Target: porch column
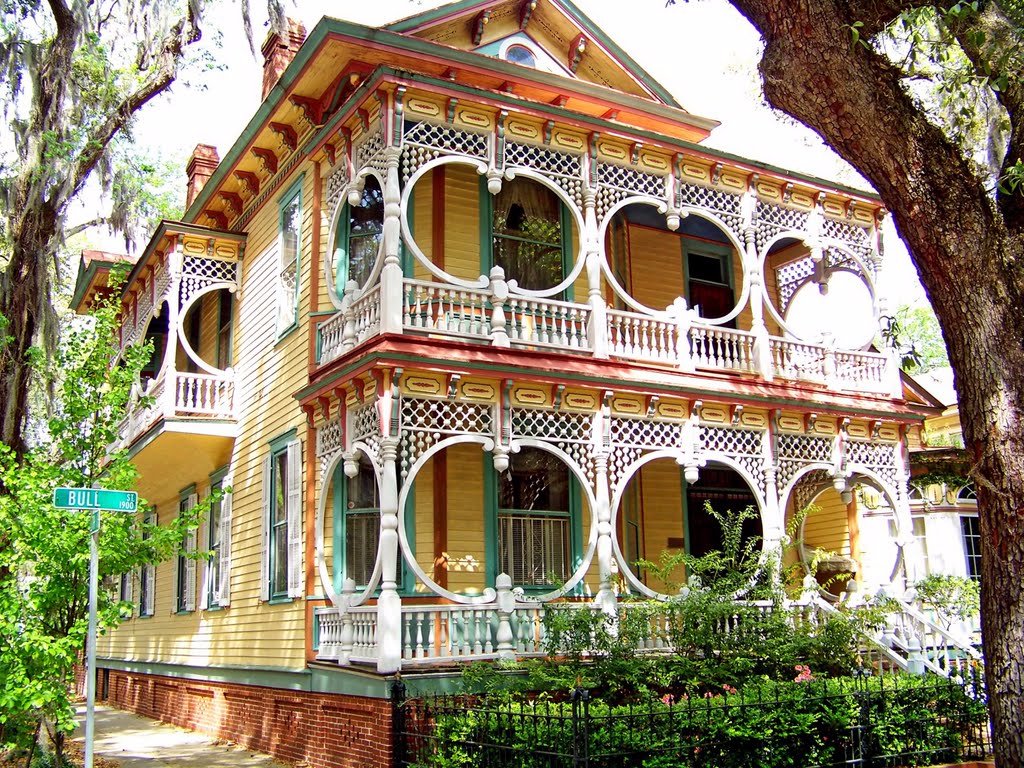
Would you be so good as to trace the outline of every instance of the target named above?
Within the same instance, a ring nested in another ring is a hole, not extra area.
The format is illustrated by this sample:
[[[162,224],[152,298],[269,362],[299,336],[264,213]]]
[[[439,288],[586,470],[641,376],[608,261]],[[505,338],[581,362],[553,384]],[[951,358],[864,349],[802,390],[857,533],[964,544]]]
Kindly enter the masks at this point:
[[[168,310],[168,322],[167,345],[165,356],[166,364],[163,368],[164,391],[157,405],[158,410],[165,415],[174,415],[177,393],[176,359],[179,335],[183,330],[183,317],[181,313],[180,287],[183,268],[183,246],[180,237],[167,254],[167,267],[169,271],[169,283],[166,295]]]
[[[754,219],[756,196],[751,189],[744,195],[743,210],[744,227],[743,231],[745,248],[744,261],[746,278],[750,289],[748,300],[752,317],[752,325],[751,330],[754,335],[753,364],[758,374],[767,381],[773,381],[774,375],[771,354],[769,333],[764,320],[764,303],[767,299],[761,273],[756,243],[756,223]]]
[[[764,548],[766,552],[779,551],[779,560],[774,564],[775,570],[774,578],[781,577],[781,549],[785,532],[785,510],[781,508],[778,495],[777,480],[777,472],[775,460],[775,436],[770,425],[762,435],[762,454],[764,462],[765,507],[762,514]]]
[[[378,651],[377,670],[383,673],[393,673],[400,670],[402,650],[401,599],[397,591],[397,574],[399,538],[398,533],[398,488],[396,462],[398,450],[398,437],[384,437],[381,443],[380,453],[382,464],[382,485],[380,491],[380,533],[381,589],[377,604],[377,645]]]
[[[612,588],[612,541],[613,529],[611,523],[611,516],[608,471],[608,462],[609,456],[607,449],[594,452],[595,482],[595,490],[597,527],[598,535],[596,548],[600,586],[594,602],[604,614],[610,617],[617,617],[616,596]]]
[[[380,321],[381,333],[402,333],[403,293],[403,274],[399,256],[401,196],[399,177],[400,146],[389,146],[384,150],[387,166],[387,170],[383,195],[384,207],[383,236],[385,260],[381,275],[381,316]]]
[[[587,186],[584,191],[584,229],[581,234],[588,281],[588,299],[591,311],[588,334],[594,357],[605,360],[609,358],[607,306],[601,291],[601,265],[603,257],[603,247],[599,237],[599,229],[596,214],[596,192]]]

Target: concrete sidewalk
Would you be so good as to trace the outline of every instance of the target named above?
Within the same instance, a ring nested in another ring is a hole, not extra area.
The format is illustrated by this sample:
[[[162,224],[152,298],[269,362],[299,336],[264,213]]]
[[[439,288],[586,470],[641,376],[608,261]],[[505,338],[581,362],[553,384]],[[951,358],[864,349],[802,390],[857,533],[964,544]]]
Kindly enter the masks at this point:
[[[195,768],[231,767],[288,768],[285,764],[276,761],[269,756],[234,745],[216,741],[209,737],[103,705],[97,705],[95,752],[97,756],[117,763],[124,768],[160,768],[164,766]],[[80,726],[75,731],[74,740],[80,744],[84,743],[84,724],[85,708],[82,704],[77,711]]]

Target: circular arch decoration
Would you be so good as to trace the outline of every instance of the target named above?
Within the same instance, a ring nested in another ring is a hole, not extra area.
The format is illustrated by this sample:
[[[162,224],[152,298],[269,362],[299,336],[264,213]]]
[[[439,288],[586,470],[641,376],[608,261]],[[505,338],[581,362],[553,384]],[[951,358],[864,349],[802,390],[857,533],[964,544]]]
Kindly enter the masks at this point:
[[[369,167],[360,170],[342,191],[335,209],[331,214],[327,243],[329,256],[324,259],[324,277],[325,285],[330,287],[327,292],[331,302],[337,309],[341,309],[342,299],[336,295],[336,288],[333,270],[337,253],[336,241],[341,214],[349,209],[348,194],[351,189],[362,190],[367,176],[372,176],[377,182],[383,192],[385,185],[385,181],[377,170]],[[383,237],[375,262],[365,283],[359,287],[360,292],[373,283],[383,265]]]
[[[670,459],[681,465],[684,459],[683,451],[675,447],[646,453],[627,467],[613,490],[611,501],[611,527],[614,532],[617,528],[622,499],[628,486],[643,466],[661,459]],[[700,457],[708,463],[716,463],[721,464],[736,472],[749,487],[758,505],[758,514],[763,530],[768,528],[764,517],[767,505],[758,485],[740,464],[727,455],[708,451]],[[613,553],[620,567],[620,572],[631,586],[641,593],[656,600],[666,600],[674,596],[652,590],[636,577],[621,550],[617,536],[612,536]],[[765,542],[762,535],[762,553]]]
[[[561,460],[576,478],[585,494],[591,513],[591,528],[587,551],[574,572],[562,587],[549,593],[530,597],[530,601],[543,602],[565,594],[581,582],[590,566],[596,546],[596,502],[592,488],[584,472],[570,456],[558,447],[531,437],[513,441],[509,449],[515,454],[523,447],[534,447],[547,451]],[[400,514],[398,529],[400,547],[404,560],[419,580],[435,594],[459,604],[476,605],[491,603],[497,598],[493,587],[485,587],[480,596],[468,596],[453,592],[439,585],[426,574],[412,555],[408,540],[404,516]],[[400,510],[404,508],[419,472],[429,459],[444,449],[457,444],[477,444],[486,453],[493,453],[495,446],[493,438],[479,435],[456,435],[437,442],[420,455],[408,471],[399,495],[398,505]]]
[[[326,596],[334,607],[339,609],[343,609],[326,564],[324,533],[328,482],[341,462],[345,460],[346,451],[336,451],[322,472],[321,492],[318,499],[314,529],[315,546],[314,553],[314,564]],[[380,545],[379,540],[374,567],[367,588],[349,603],[348,607],[363,604],[379,582],[381,573],[380,558]],[[375,455],[364,442],[355,442],[352,447],[351,455],[358,457],[360,454],[366,456],[374,470],[379,490],[382,483],[382,471],[377,462]]]
[[[897,530],[897,557],[889,577],[891,582],[897,578],[904,565],[904,539],[912,529],[909,506],[898,504],[899,495],[894,488],[889,487],[871,468],[851,463],[846,468],[848,485],[858,478],[877,490],[885,496],[892,510]],[[814,471],[821,471],[834,479],[834,465],[825,463],[817,462],[807,464],[795,473],[779,496],[779,505],[784,517],[797,482]],[[832,485],[831,481],[823,482],[815,492],[815,497]]]
[[[145,342],[150,324],[164,312],[165,306],[169,316],[169,299],[164,297],[153,309],[145,331],[135,339],[128,344],[118,349],[112,359],[112,364],[117,365],[122,360],[124,353],[128,347],[141,344]],[[161,377],[169,362],[169,357],[168,353],[170,345],[164,350],[163,359],[155,377],[149,381],[151,382],[155,381]],[[168,327],[168,336],[171,330]]]
[[[740,294],[730,312],[717,318],[700,318],[701,323],[709,325],[719,325],[729,322],[739,315],[749,300],[750,288],[746,250],[735,234],[722,219],[703,209],[684,205],[679,211],[681,219],[691,216],[705,220],[722,232],[737,255],[742,266],[743,279]],[[672,316],[666,309],[656,309],[645,305],[635,300],[617,280],[608,262],[607,254],[602,247],[601,270],[605,278],[612,287],[614,294],[635,311],[664,320]],[[603,243],[606,237],[607,229],[616,214],[629,205],[647,205],[655,208],[660,213],[667,213],[668,207],[664,200],[648,196],[630,196],[618,202],[609,209],[598,228],[598,242]]]
[[[177,336],[178,342],[190,360],[191,360],[205,372],[212,375],[219,375],[227,373],[230,369],[218,369],[206,363],[192,347],[185,332],[185,319],[195,304],[206,295],[221,290],[226,290],[231,294],[237,293],[237,285],[224,282],[211,283],[196,291],[182,304],[179,310],[179,322],[178,327],[175,331]],[[165,361],[165,365],[170,361]]]
[[[769,316],[788,334],[794,338],[804,341],[812,341],[804,335],[791,328],[768,295],[767,290],[767,271],[771,248],[775,245],[786,240],[793,240],[800,243],[806,243],[807,232],[788,230],[778,233],[767,242],[758,255],[758,268],[763,294],[762,299]],[[846,271],[857,275],[864,283],[871,297],[874,316],[877,321],[877,302],[878,298],[874,281],[871,272],[863,260],[842,242],[830,238],[822,241],[822,251],[833,250],[852,260],[858,269],[851,269],[845,265],[829,271]],[[802,287],[808,278],[798,284]]]

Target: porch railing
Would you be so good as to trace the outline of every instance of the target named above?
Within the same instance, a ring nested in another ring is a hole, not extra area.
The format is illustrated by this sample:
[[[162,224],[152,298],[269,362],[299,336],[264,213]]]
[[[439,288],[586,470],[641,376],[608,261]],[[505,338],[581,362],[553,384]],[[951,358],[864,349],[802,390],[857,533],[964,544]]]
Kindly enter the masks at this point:
[[[690,318],[680,319],[605,308],[598,312],[590,305],[544,298],[509,296],[495,288],[501,281],[486,287],[463,287],[405,277],[393,316],[383,307],[384,292],[379,284],[360,294],[348,293],[343,310],[317,326],[320,365],[334,361],[357,345],[385,331],[471,341],[501,347],[551,349],[568,354],[627,360],[689,371],[699,370],[812,383],[842,390],[895,395],[900,388],[894,360],[882,353],[838,350],[831,346],[705,324]]]
[[[203,419],[223,421],[235,419],[234,378],[229,374],[222,375],[182,372],[171,372],[151,381],[146,385],[136,385],[128,409],[128,413],[119,425],[117,447],[127,446],[161,418]],[[168,377],[172,383],[168,387]]]

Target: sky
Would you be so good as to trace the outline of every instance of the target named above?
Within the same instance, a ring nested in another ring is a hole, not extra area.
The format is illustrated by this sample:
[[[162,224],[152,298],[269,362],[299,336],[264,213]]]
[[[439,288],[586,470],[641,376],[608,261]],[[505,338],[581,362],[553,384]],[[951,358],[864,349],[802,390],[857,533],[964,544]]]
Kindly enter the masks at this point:
[[[782,167],[866,189],[871,188],[856,172],[825,146],[818,136],[789,117],[771,110],[763,101],[757,69],[761,46],[758,34],[726,0],[691,0],[666,7],[664,0],[575,0],[576,5],[672,94],[687,111],[722,122],[704,144]],[[186,159],[197,143],[213,144],[223,157],[259,105],[262,61],[253,57],[244,36],[238,5],[232,2],[216,4],[208,9],[207,30],[218,30],[221,68],[188,75],[173,85],[170,94],[147,109],[138,119],[135,138],[146,144],[160,147],[164,157]],[[299,0],[287,12],[310,29],[325,15],[376,26],[445,4],[436,0]],[[889,222],[883,284],[890,286],[893,305],[920,302],[925,296],[905,250]],[[254,34],[257,51],[266,34],[264,7],[252,0]]]

